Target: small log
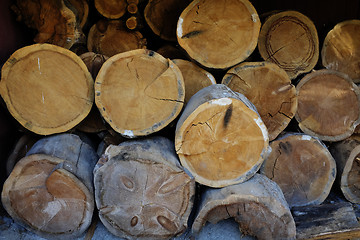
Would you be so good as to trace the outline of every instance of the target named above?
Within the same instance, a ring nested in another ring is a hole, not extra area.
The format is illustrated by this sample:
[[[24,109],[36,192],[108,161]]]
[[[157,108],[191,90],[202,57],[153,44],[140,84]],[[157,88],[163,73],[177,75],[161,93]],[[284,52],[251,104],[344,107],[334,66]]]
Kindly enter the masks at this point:
[[[178,59],[173,59],[172,61],[178,66],[183,76],[185,85],[185,101],[184,103],[186,104],[194,94],[203,88],[213,84],[216,84],[216,81],[213,75],[207,71],[198,66],[194,63],[186,60]]]
[[[155,137],[136,141],[128,141],[116,146],[111,145],[99,161],[94,171],[95,195],[96,204],[99,211],[100,219],[108,230],[115,235],[127,239],[168,239],[182,233],[186,230],[189,216],[192,209],[195,190],[195,180],[185,173],[178,160],[171,141],[162,137]]]
[[[295,223],[289,208],[281,191],[277,184],[261,174],[255,174],[251,179],[245,182],[218,189],[207,188],[202,195],[198,213],[193,224],[192,229],[193,233],[197,235],[206,222],[216,223],[221,220],[230,218],[234,218],[239,224],[240,231],[245,235],[253,236],[260,240],[263,239],[295,239],[296,231]]]
[[[328,196],[336,176],[336,163],[325,145],[319,139],[303,134],[287,134],[269,143],[272,151],[261,167],[260,172],[278,184],[284,194],[286,200],[290,207],[298,206],[317,205],[321,204]]]
[[[129,30],[133,30],[137,28],[139,23],[138,22],[138,18],[136,16],[133,16],[129,17],[126,21],[126,25]]]
[[[194,176],[196,181],[204,185],[217,188],[246,181],[258,171],[268,153],[268,145],[269,143],[267,130],[255,108],[245,96],[239,93],[234,92],[229,88],[222,84],[213,84],[198,91],[190,100],[187,104],[176,126],[175,137],[175,148],[178,155],[183,166]]]
[[[86,25],[88,18],[89,12],[89,8],[88,1],[86,0],[65,0],[68,1],[75,9],[77,18],[77,22],[78,22],[80,27],[82,28]]]
[[[64,0],[56,0],[52,1],[44,0],[17,0],[15,5],[12,8],[18,16],[18,20],[23,21],[29,28],[36,29],[38,32],[34,39],[35,43],[48,43],[60,46],[69,49],[76,43],[80,43],[85,41],[85,37],[78,22],[77,22],[75,13],[65,5]]]
[[[139,31],[130,31],[126,29],[123,22],[116,20],[109,21],[105,20],[101,20],[94,24],[89,31],[87,45],[89,51],[104,55],[110,57],[119,53],[137,49],[146,49],[146,40],[143,36]]]
[[[360,204],[360,177],[359,173],[360,167],[360,135],[352,135],[352,136],[342,141],[334,143],[330,147],[330,151],[335,159],[337,164],[338,176],[338,181],[341,190],[347,200],[353,203]]]
[[[176,41],[176,26],[180,15],[185,8],[190,4],[191,0],[149,0],[145,8],[144,12],[144,16],[147,23],[154,33],[161,38],[165,40],[172,41]]]
[[[128,4],[127,8],[127,12],[131,14],[135,14],[138,13],[138,9],[137,4],[133,3],[129,3],[131,4]]]
[[[356,83],[360,83],[360,40],[358,36],[360,35],[360,20],[356,19],[357,20],[348,20],[337,24],[327,35],[324,41],[321,53],[322,64],[325,68],[334,70],[342,72],[346,74]]]
[[[261,57],[266,61],[270,61],[275,63],[286,71],[291,79],[295,79],[299,74],[311,71],[315,66],[319,57],[319,42],[316,28],[312,21],[307,16],[295,11],[284,11],[273,15],[266,19],[261,29],[258,42],[258,47]]]
[[[117,1],[111,0],[94,0],[95,7],[96,9],[100,14],[106,18],[111,19],[117,19],[121,17],[126,13],[127,3],[125,0],[115,0]]]
[[[269,140],[272,141],[287,127],[290,121],[295,115],[297,108],[297,102],[296,89],[292,84],[286,72],[275,64],[268,62],[245,62],[234,67],[227,71],[222,80],[222,84],[224,84],[234,91],[244,94],[255,106],[269,132]]]
[[[42,139],[35,143],[27,155],[18,162],[10,175],[4,184],[1,198],[3,206],[13,219],[28,230],[34,232],[42,237],[54,239],[73,238],[79,236],[84,233],[89,226],[91,222],[94,209],[94,203],[92,178],[92,171],[98,158],[95,151],[78,137],[71,134],[61,134]]]
[[[54,45],[44,44],[36,44],[19,49],[13,53],[4,65],[2,69],[2,78],[0,84],[0,93],[6,104],[9,111],[16,120],[27,129],[41,135],[47,135],[55,133],[64,132],[71,129],[83,120],[89,113],[94,101],[94,82],[87,68],[80,58],[69,50]]]
[[[360,122],[360,92],[358,88],[348,76],[340,72],[324,69],[306,75],[298,84],[296,88],[298,99],[298,109],[295,118],[298,121],[300,129],[305,133],[319,138],[324,141],[339,141],[348,137],[353,133],[355,128]]]
[[[322,239],[323,240],[356,239],[360,239],[360,225],[356,216],[352,205],[348,202],[337,202],[335,203],[328,203],[319,205],[303,207],[296,207],[292,209],[292,214],[296,223],[297,232],[296,235],[296,239],[303,240],[318,240]]]
[[[115,55],[105,62],[98,75],[95,84],[95,102],[102,116],[110,125],[113,129],[124,136],[129,138],[148,135],[164,128],[176,118],[180,112],[183,106],[185,93],[183,77],[178,67],[170,60],[164,58],[155,52],[148,50],[139,49]]]
[[[261,24],[256,10],[248,0],[239,0],[223,1],[209,0],[205,1],[195,0],[181,13],[177,27],[177,39],[181,47],[185,49],[189,56],[204,66],[210,68],[218,68],[222,69],[230,67],[241,62],[251,55],[257,44]]]

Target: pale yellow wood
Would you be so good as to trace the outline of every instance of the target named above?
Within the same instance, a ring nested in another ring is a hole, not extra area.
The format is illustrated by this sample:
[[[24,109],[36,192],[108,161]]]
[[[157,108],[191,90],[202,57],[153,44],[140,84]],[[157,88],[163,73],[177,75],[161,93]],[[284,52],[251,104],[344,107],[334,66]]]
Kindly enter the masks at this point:
[[[105,17],[109,19],[117,19],[123,16],[126,12],[127,2],[124,0],[94,0],[95,7],[100,14]]]
[[[266,126],[269,133],[269,140],[272,141],[286,128],[291,120],[295,115],[297,108],[297,98],[295,88],[286,72],[275,64],[268,62],[244,62],[234,67],[227,71],[222,80],[222,83],[228,86],[234,91],[244,94],[255,106]]]
[[[328,33],[324,41],[322,51],[321,50],[322,63],[324,67],[342,72],[346,74],[356,83],[360,83],[360,22],[359,18],[354,20],[350,20],[339,23]]]
[[[19,49],[7,60],[2,69],[2,78],[0,84],[0,93],[6,104],[9,111],[16,120],[27,129],[41,135],[45,135],[68,131],[82,121],[89,113],[94,101],[94,85],[93,80],[85,65],[80,58],[69,50],[54,45],[46,44],[36,44]]]
[[[186,104],[194,94],[203,88],[213,84],[216,84],[216,81],[213,75],[207,71],[198,66],[194,63],[186,60],[178,59],[173,59],[172,61],[178,66],[183,76],[185,85],[185,101],[184,103]]]
[[[261,24],[256,10],[248,0],[233,0],[227,1],[209,0],[205,1],[195,0],[180,15],[177,27],[177,39],[181,47],[195,60],[206,67],[213,68],[227,68],[239,63],[249,57],[257,45],[258,38]]]
[[[127,137],[144,136],[158,131],[165,127],[177,117],[183,106],[185,94],[184,83],[181,72],[177,66],[171,61],[164,58],[155,52],[148,50],[139,49],[115,55],[105,62],[98,75],[95,84],[95,102],[102,115],[114,130]]]
[[[325,141],[339,141],[348,137],[353,133],[355,128],[360,122],[360,92],[358,88],[348,76],[342,73],[331,70],[323,69],[306,75],[298,84],[296,88],[298,99],[298,109],[295,117],[299,124],[300,129],[305,133],[314,136],[316,136]]]
[[[275,63],[286,71],[291,79],[296,78],[299,74],[311,71],[315,66],[319,57],[319,42],[316,28],[312,21],[306,16],[299,12],[295,11],[282,11],[267,18],[262,27],[259,35],[258,48],[261,56],[264,60],[273,62]]]

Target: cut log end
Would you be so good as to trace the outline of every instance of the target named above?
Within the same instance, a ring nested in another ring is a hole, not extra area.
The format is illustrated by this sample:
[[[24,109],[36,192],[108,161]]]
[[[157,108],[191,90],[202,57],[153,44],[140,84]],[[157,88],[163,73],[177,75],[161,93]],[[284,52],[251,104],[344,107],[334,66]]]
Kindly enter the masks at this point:
[[[94,3],[97,10],[101,15],[109,19],[117,19],[123,16],[126,12],[127,6],[127,2],[124,0],[119,0],[115,1],[111,0],[95,0]]]

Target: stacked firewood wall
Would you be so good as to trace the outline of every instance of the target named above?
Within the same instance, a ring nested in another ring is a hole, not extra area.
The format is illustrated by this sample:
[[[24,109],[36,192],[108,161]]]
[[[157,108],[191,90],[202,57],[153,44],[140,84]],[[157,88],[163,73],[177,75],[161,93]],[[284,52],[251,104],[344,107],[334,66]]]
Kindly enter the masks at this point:
[[[354,213],[351,207],[360,204],[359,184],[360,138],[358,127],[360,120],[360,26],[359,16],[334,23],[326,29],[320,29],[306,13],[290,9],[259,13],[260,2],[243,0],[220,1],[216,0],[93,0],[15,0],[8,10],[16,20],[32,34],[33,39],[7,55],[1,70],[0,92],[3,102],[4,126],[11,126],[16,136],[9,139],[11,151],[4,153],[1,160],[6,171],[1,195],[2,205],[9,216],[28,230],[46,238],[83,236],[96,218],[114,235],[128,239],[169,239],[185,233],[195,238],[207,223],[215,223],[228,218],[234,218],[243,233],[261,239],[304,239],[314,237],[360,237],[360,224],[353,223]],[[327,208],[332,212],[343,212],[340,222],[346,218],[349,224],[336,224],[337,218],[331,217],[334,224],[320,229],[311,227],[302,216]],[[332,191],[351,206],[349,212],[341,211],[349,206],[325,203]],[[7,131],[0,136],[12,135]]]

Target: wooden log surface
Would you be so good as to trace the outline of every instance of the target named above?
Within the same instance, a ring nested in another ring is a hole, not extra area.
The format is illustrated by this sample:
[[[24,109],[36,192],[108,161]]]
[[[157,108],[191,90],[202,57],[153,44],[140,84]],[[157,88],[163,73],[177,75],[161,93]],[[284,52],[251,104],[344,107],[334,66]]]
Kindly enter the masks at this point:
[[[286,71],[291,79],[296,78],[299,74],[311,71],[315,66],[319,57],[319,41],[316,27],[308,17],[297,11],[284,11],[273,15],[266,19],[261,29],[258,42],[258,47],[261,57],[266,61],[270,61],[275,63]]]
[[[327,198],[333,185],[336,175],[336,165],[335,161],[325,145],[319,139],[303,134],[299,134],[289,133],[275,140],[270,143],[271,152],[261,167],[260,172],[278,184],[284,194],[285,198],[288,203],[290,208],[296,206],[319,205]]]
[[[146,40],[143,36],[139,31],[130,31],[126,28],[124,23],[119,20],[112,20],[110,21],[101,19],[95,24],[91,28],[88,35],[87,44],[88,51],[93,52],[104,55],[110,57],[117,54],[132,50],[139,49],[146,49]]]
[[[45,135],[67,131],[74,127],[84,119],[89,113],[94,101],[94,83],[90,74],[85,65],[80,58],[69,50],[54,45],[46,44],[34,44],[20,49],[13,53],[4,65],[2,69],[2,78],[0,84],[0,93],[5,102],[9,111],[16,120],[27,129],[41,135]]]
[[[360,19],[354,19],[341,22],[335,25],[335,26],[327,35],[324,41],[321,53],[322,64],[325,68],[334,70],[342,72],[346,74],[356,83],[360,83],[360,40],[358,36],[360,35]]]
[[[245,235],[253,236],[257,239],[295,239],[296,231],[295,223],[289,208],[281,191],[277,184],[261,174],[255,174],[251,179],[245,182],[216,189],[207,188],[202,195],[198,213],[192,227],[193,234],[198,234],[207,221],[214,223],[227,218],[234,218],[239,224],[240,231]]]
[[[1,198],[3,206],[12,218],[27,229],[34,232],[40,236],[53,239],[72,238],[79,236],[84,233],[91,223],[94,207],[94,202],[92,178],[92,170],[97,160],[97,156],[95,151],[78,137],[70,134],[61,134],[42,139],[35,143],[27,155],[19,161],[4,184]]]
[[[185,85],[185,98],[184,103],[186,104],[194,94],[203,88],[213,84],[216,84],[216,81],[213,75],[204,69],[198,66],[194,63],[186,60],[178,59],[173,59],[172,61],[178,66],[183,76]]]
[[[94,0],[94,3],[95,7],[100,14],[106,18],[111,19],[117,19],[123,16],[126,12],[127,4],[126,0],[115,0],[117,1],[111,0]]]
[[[184,83],[182,75],[178,67],[170,60],[165,59],[160,55],[153,51],[139,49],[115,55],[105,62],[98,75],[95,84],[95,102],[101,114],[114,130],[129,138],[148,135],[164,128],[176,118],[182,109],[185,95]]]
[[[177,27],[177,40],[181,47],[185,49],[189,56],[204,66],[210,68],[217,68],[224,69],[239,63],[249,57],[255,48],[257,44],[261,24],[256,10],[248,0],[233,0],[224,2],[213,0],[205,1],[195,0],[181,13]]]
[[[348,137],[353,133],[355,128],[360,123],[360,104],[359,99],[360,93],[358,88],[348,76],[342,73],[332,70],[322,69],[304,76],[300,81],[296,87],[298,99],[298,109],[295,118],[298,121],[300,129],[305,133],[319,138],[324,141],[339,141]]]
[[[359,186],[360,178],[359,174],[360,158],[360,135],[352,135],[352,136],[342,141],[334,143],[330,146],[330,150],[335,159],[337,164],[338,174],[338,183],[342,192],[347,200],[353,203],[360,204],[360,184]]]
[[[230,88],[234,91],[244,94],[255,106],[269,132],[269,140],[272,141],[287,127],[290,121],[295,115],[297,108],[297,98],[295,88],[285,71],[273,63],[267,62],[244,62],[229,69],[222,79],[222,83]]]
[[[87,0],[67,0],[75,9],[74,11],[77,18],[77,21],[80,27],[83,28],[84,28],[88,21],[89,9],[89,5]]]
[[[171,141],[162,137],[153,137],[148,139],[128,141],[116,146],[109,146],[95,168],[94,172],[95,194],[96,205],[99,210],[100,219],[108,230],[117,236],[128,239],[168,239],[182,233],[186,230],[189,216],[192,208],[195,191],[195,184],[194,179],[185,173],[178,160]]]
[[[198,183],[213,187],[221,187],[245,181],[252,177],[262,164],[268,153],[268,136],[267,129],[256,111],[255,107],[241,94],[234,92],[229,88],[222,84],[214,84],[200,90],[190,99],[185,108],[176,125],[175,138],[175,148],[182,164],[195,178]]]

